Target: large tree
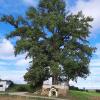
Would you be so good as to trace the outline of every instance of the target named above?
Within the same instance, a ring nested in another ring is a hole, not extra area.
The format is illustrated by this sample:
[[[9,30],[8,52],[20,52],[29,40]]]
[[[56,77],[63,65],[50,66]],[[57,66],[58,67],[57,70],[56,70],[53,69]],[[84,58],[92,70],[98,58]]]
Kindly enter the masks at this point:
[[[65,4],[64,0],[40,0],[39,4],[37,8],[31,7],[29,9],[26,13],[26,17],[19,16],[18,18],[14,18],[14,17],[10,15],[8,17],[8,15],[1,17],[1,22],[6,22],[12,25],[15,29],[7,35],[7,38],[13,38],[17,37],[15,48],[15,55],[17,55],[21,53],[27,53],[26,59],[28,57],[32,59],[32,60],[29,67],[27,72],[24,77],[27,82],[34,85],[35,86],[42,85],[44,80],[46,80],[50,77],[52,76],[53,78],[53,84],[58,84],[58,81],[63,81],[65,78],[68,83],[70,79],[71,80],[77,80],[78,77],[86,78],[89,74],[89,63],[93,53],[95,49],[94,48],[90,46],[88,39],[90,32],[89,30],[91,27],[90,23],[93,19],[89,17],[85,17],[80,11],[78,14],[72,14],[65,9]]]

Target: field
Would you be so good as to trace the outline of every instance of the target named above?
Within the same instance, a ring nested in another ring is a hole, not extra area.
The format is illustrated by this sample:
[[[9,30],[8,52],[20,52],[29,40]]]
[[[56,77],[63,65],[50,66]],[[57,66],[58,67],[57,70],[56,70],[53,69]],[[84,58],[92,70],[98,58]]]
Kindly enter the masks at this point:
[[[63,99],[68,100],[66,99],[71,100],[100,100],[100,93],[92,92],[84,92],[80,91],[70,90],[68,96],[65,98]],[[7,94],[3,95],[5,94],[1,95],[0,96],[0,100],[47,100],[47,97],[46,99],[40,98],[31,98],[27,97],[15,96],[11,96]],[[58,100],[58,99],[57,98],[57,100]]]
[[[70,100],[100,100],[100,93],[92,92],[88,92],[76,91],[70,90],[69,95]]]

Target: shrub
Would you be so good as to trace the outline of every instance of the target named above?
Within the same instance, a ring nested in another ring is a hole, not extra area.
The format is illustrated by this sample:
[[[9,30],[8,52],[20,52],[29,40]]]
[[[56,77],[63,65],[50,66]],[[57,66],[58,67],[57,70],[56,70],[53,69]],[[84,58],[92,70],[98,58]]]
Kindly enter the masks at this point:
[[[96,92],[100,93],[100,90],[96,90]]]
[[[69,89],[72,90],[79,90],[79,88],[74,86],[70,86]]]
[[[28,90],[28,85],[26,84],[13,84],[5,91],[16,92],[27,92]]]

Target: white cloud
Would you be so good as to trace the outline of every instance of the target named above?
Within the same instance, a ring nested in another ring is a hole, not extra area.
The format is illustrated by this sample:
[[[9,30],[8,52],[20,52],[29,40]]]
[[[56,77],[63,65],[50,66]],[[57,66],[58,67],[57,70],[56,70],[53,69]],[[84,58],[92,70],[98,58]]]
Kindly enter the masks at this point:
[[[94,54],[95,57],[91,60],[90,65],[90,66],[94,67],[95,66],[99,66],[100,68],[100,43],[98,43],[94,46],[97,48],[95,53]]]
[[[99,3],[100,5],[100,0],[76,0],[75,3],[76,1],[75,5],[71,6],[70,9],[73,13],[78,13],[76,12],[82,11],[85,16],[90,16],[95,19],[94,20],[92,23],[93,28],[92,28],[91,32],[92,31],[91,37],[94,39],[95,38],[97,34],[93,34],[95,33],[99,30],[100,26],[99,21],[100,23],[100,13],[99,9],[100,11],[100,7]],[[98,43],[95,45],[97,49],[92,59],[91,58],[90,66],[90,70],[91,74],[90,75],[86,80],[80,79],[79,78],[77,84],[72,82],[70,83],[72,84],[79,87],[84,88],[82,87],[90,88],[94,89],[92,88],[99,88],[100,90],[100,43]]]
[[[90,63],[91,68],[92,67],[96,66],[100,66],[100,59],[92,59]]]
[[[26,54],[22,54],[15,57],[14,52],[14,46],[13,45],[9,40],[5,39],[1,39],[0,42],[0,59],[5,60],[16,60],[25,58]]]
[[[100,89],[100,43],[97,43],[95,46],[97,49],[95,53],[94,52],[94,57],[92,58],[89,67],[90,65],[90,74],[87,78],[86,80],[79,78],[77,82],[78,83],[76,83],[72,81],[71,80],[70,84],[76,86],[80,88],[96,89]]]
[[[99,25],[100,19],[100,10],[99,12],[100,8],[100,0],[87,0],[89,1],[85,0],[77,0],[76,3],[76,5],[70,8],[72,12],[76,13],[76,12],[80,11],[84,11],[83,12],[86,16],[90,16],[94,18],[94,20],[92,24],[93,26],[93,30],[96,30],[100,28],[100,23]]]
[[[30,59],[21,59],[17,61],[16,62],[16,66],[29,66]]]
[[[96,75],[92,74],[85,80],[81,78],[78,78],[78,79],[77,83],[72,81],[70,81],[70,84],[80,88],[94,89],[100,89],[100,77],[99,79],[100,75],[100,72],[99,72],[100,70],[100,68],[99,68],[95,69],[95,71],[98,71],[99,73],[98,75],[97,76],[96,72],[94,72],[95,74]],[[93,70],[93,71],[94,71],[94,70]]]
[[[25,61],[25,58],[26,54],[22,54],[17,56],[16,58],[14,55],[14,47],[12,43],[8,40],[4,39],[1,39],[0,42],[0,78],[5,79],[9,79],[15,82],[20,83],[24,83],[23,75],[25,74],[26,70],[26,69],[29,65],[29,63],[30,59],[26,59]]]
[[[90,69],[91,73],[87,78],[87,79],[78,78],[78,79],[77,83],[72,81],[70,81],[70,85],[73,85],[80,88],[94,89],[98,89],[96,88],[100,89],[100,84],[99,86],[100,82],[100,77],[99,79],[100,75],[100,68],[94,67],[96,68],[92,68]]]
[[[5,39],[2,39],[0,42],[0,54],[1,58],[3,56],[8,56],[13,55],[14,51],[14,49],[13,45],[10,43],[11,42]]]
[[[97,78],[98,77],[90,77],[90,80],[85,80],[81,79],[77,81],[79,82],[76,83],[71,81],[70,84],[80,88],[83,89],[83,88],[88,89],[100,89],[100,80],[98,80],[99,78],[99,76],[97,80],[93,80]]]
[[[4,80],[11,80],[15,83],[20,83],[21,84],[25,83],[24,78],[23,77],[26,72],[27,71],[21,71],[11,70],[13,71],[9,70],[5,71],[7,70],[3,71],[0,71],[0,78]]]

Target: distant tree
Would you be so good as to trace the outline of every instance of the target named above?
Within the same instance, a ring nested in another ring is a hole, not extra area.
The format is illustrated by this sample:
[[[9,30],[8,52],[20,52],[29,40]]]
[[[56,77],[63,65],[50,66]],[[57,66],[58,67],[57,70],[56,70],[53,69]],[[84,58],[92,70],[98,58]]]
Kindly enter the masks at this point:
[[[93,19],[89,17],[85,17],[80,11],[78,14],[72,14],[68,13],[65,8],[65,4],[64,0],[40,0],[39,4],[37,8],[31,7],[29,9],[26,13],[26,17],[24,18],[21,16],[17,17],[19,18],[15,18],[11,15],[9,16],[5,16],[1,17],[1,22],[6,22],[10,24],[15,27],[14,31],[13,31],[7,35],[7,38],[13,38],[17,37],[15,48],[15,55],[17,55],[21,53],[27,53],[26,59],[28,57],[32,59],[30,63],[30,67],[29,67],[27,72],[24,77],[27,82],[36,86],[42,85],[44,80],[46,80],[50,77],[52,76],[53,78],[53,84],[58,84],[59,79],[60,80],[65,80],[68,82],[71,80],[77,80],[78,77],[86,78],[89,74],[89,63],[92,56],[92,54],[95,50],[95,48],[91,47],[87,38],[89,37],[90,32],[89,30],[91,27],[90,23]]]

